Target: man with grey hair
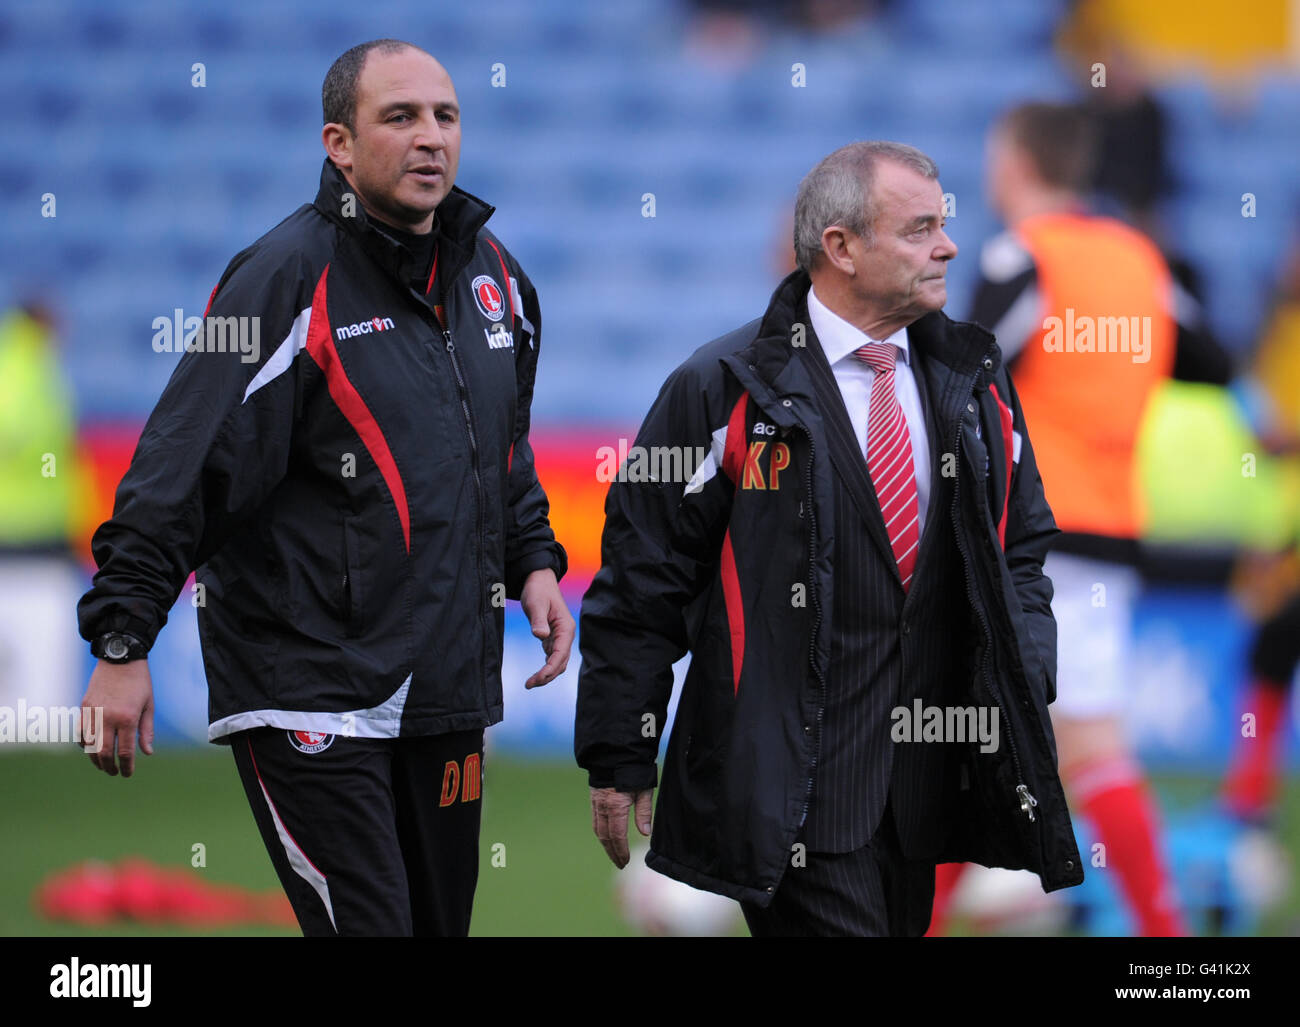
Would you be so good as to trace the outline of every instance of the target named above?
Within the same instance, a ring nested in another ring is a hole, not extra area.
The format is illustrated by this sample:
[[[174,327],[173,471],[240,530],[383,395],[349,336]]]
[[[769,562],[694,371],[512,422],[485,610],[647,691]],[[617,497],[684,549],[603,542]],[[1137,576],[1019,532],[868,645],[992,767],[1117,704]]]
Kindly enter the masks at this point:
[[[602,567],[583,600],[575,752],[589,776],[595,832],[616,866],[627,865],[627,817],[649,835],[653,789],[662,784],[647,864],[673,878],[738,899],[753,934],[921,935],[929,924],[936,863],[961,860],[1036,871],[1046,892],[1079,883],[1083,873],[1059,780],[1047,706],[1055,694],[1055,629],[1042,562],[1055,532],[1016,395],[992,335],[944,316],[946,265],[958,252],[946,233],[937,167],[925,154],[897,142],[860,142],[831,153],[802,181],[796,202],[794,240],[799,267],[779,285],[764,316],[701,348],[671,375],[642,426],[637,446],[710,446],[710,457],[687,482],[615,481],[607,498]],[[692,655],[660,781],[655,759],[673,683],[672,664],[688,652]]]

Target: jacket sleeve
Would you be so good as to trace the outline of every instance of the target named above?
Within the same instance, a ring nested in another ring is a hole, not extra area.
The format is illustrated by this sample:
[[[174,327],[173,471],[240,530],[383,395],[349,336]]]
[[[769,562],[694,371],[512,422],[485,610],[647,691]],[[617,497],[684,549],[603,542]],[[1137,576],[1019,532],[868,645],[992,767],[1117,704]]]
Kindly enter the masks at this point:
[[[552,568],[558,580],[567,571],[567,555],[555,536],[550,524],[548,499],[538,478],[529,438],[532,399],[540,345],[541,316],[536,290],[522,270],[515,264],[515,275],[508,283],[518,328],[516,337],[517,401],[514,435],[509,458],[505,556],[507,598],[518,599],[528,574],[540,569]]]
[[[1028,626],[1029,634],[1044,668],[1046,694],[1045,701],[1050,704],[1056,697],[1056,658],[1057,638],[1056,625],[1051,609],[1053,590],[1052,581],[1043,573],[1042,565],[1054,539],[1060,533],[1047,502],[1020,403],[1010,376],[1004,369],[999,373],[998,388],[1005,387],[1012,411],[1012,429],[1019,437],[1020,454],[1013,471],[1008,505],[1005,541],[1005,557]]]
[[[151,647],[190,572],[204,563],[259,506],[285,474],[288,463],[300,362],[294,358],[304,342],[310,317],[311,283],[301,271],[300,258],[276,259],[264,251],[249,250],[235,257],[214,291],[202,326],[163,346],[169,360],[186,347],[146,424],[128,469],[117,489],[113,515],[93,533],[92,552],[99,571],[78,606],[80,634],[89,640],[108,630],[130,631]],[[208,328],[220,324],[226,327],[226,343]],[[242,345],[230,345],[229,338],[243,326]]]
[[[687,609],[715,577],[735,488],[721,471],[726,418],[717,389],[712,397],[719,409],[710,409],[708,386],[699,370],[687,364],[669,377],[642,425],[622,472],[611,482],[605,505],[606,518],[601,545],[602,564],[582,602],[579,638],[581,657],[575,729],[575,755],[593,787],[614,787],[630,793],[657,785],[656,760],[673,685],[673,664],[689,650]],[[639,480],[636,461],[657,448],[659,453],[692,454],[690,480]]]

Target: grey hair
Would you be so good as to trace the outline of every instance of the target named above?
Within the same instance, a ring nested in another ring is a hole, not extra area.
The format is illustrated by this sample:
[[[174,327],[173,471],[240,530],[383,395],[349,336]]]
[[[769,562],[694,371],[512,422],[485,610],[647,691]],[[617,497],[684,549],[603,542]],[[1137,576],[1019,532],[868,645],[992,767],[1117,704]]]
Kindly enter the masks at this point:
[[[822,254],[822,235],[827,227],[837,226],[861,236],[869,246],[873,241],[872,227],[877,213],[872,204],[872,192],[877,164],[884,159],[911,169],[930,180],[938,179],[938,167],[930,157],[910,145],[889,141],[874,140],[856,142],[843,146],[822,159],[800,182],[796,200],[793,233],[793,244],[798,267],[809,272]]]

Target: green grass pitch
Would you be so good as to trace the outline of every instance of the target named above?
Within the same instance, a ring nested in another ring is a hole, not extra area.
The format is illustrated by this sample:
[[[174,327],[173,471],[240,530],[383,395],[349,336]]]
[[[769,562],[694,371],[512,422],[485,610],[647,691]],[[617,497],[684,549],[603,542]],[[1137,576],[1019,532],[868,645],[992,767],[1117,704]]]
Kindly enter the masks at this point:
[[[44,875],[86,859],[116,860],[132,854],[171,867],[189,867],[193,844],[205,845],[208,880],[262,890],[279,886],[257,832],[228,750],[213,747],[197,750],[163,748],[156,756],[142,759],[133,779],[110,778],[95,770],[81,753],[29,749],[0,753],[4,830],[0,832],[0,936],[54,936],[187,934],[185,930],[132,923],[90,928],[46,920],[33,909],[31,895]],[[616,873],[593,835],[584,773],[571,763],[523,761],[489,754],[486,761],[480,874],[472,930],[478,936],[630,935],[619,913],[613,888]],[[1166,810],[1205,800],[1217,784],[1210,776],[1157,776],[1154,781]],[[1290,780],[1284,798],[1281,840],[1294,862],[1300,850],[1300,781]],[[1300,923],[1300,888],[1293,888],[1288,904],[1265,919],[1264,934],[1295,934]],[[255,935],[296,934],[265,927],[241,927],[203,934]]]

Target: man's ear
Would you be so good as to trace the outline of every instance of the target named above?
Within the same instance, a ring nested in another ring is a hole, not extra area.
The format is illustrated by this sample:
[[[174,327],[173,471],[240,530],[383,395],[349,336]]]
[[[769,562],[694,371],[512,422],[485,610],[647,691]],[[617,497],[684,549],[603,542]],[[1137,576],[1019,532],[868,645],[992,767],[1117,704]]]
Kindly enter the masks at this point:
[[[328,123],[323,126],[322,133],[322,141],[328,157],[339,169],[350,170],[352,166],[352,150],[354,138],[347,126],[340,123]]]
[[[821,240],[823,258],[830,264],[845,274],[853,277],[856,273],[856,266],[848,247],[850,235],[846,230],[838,226],[830,226],[823,230]]]

